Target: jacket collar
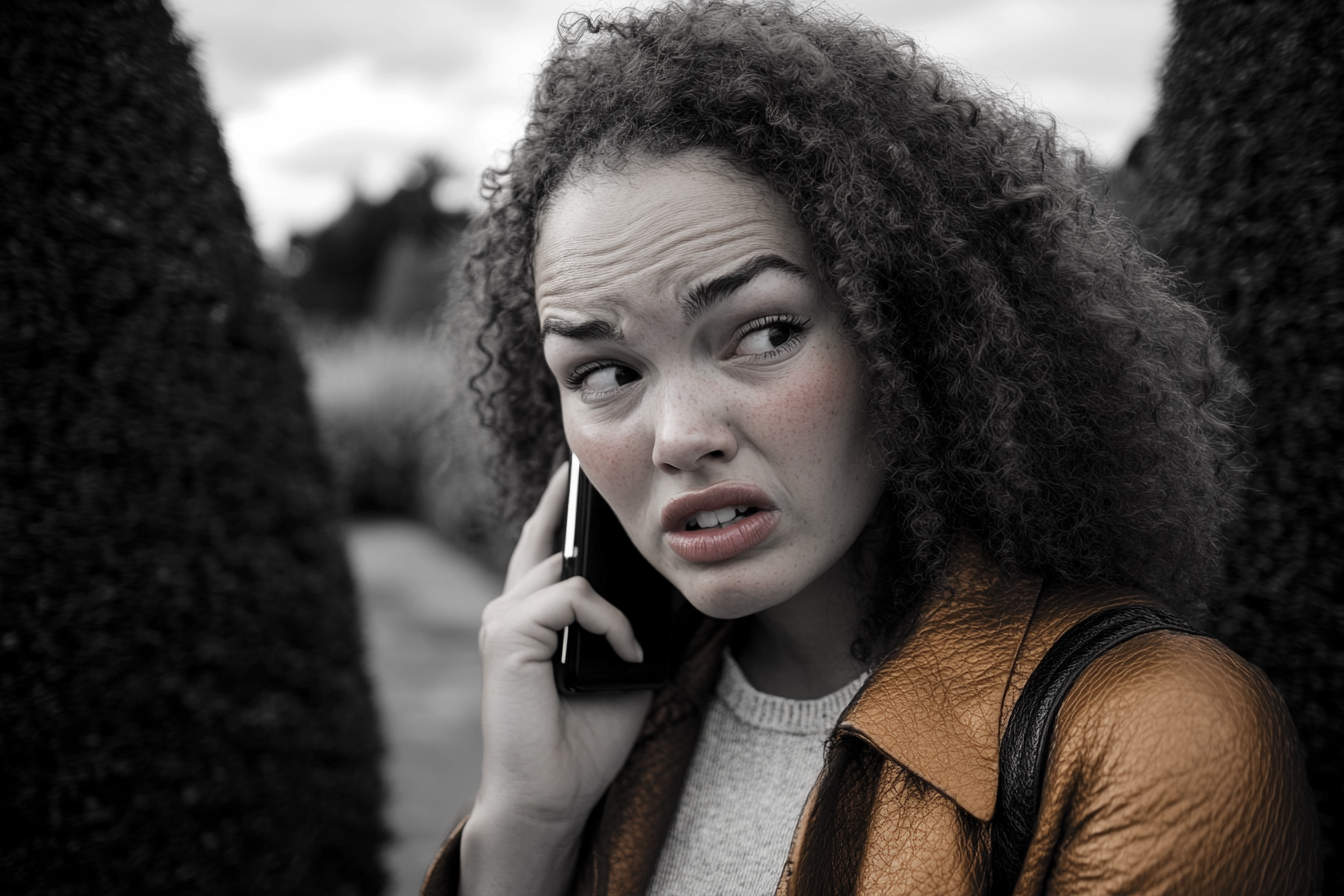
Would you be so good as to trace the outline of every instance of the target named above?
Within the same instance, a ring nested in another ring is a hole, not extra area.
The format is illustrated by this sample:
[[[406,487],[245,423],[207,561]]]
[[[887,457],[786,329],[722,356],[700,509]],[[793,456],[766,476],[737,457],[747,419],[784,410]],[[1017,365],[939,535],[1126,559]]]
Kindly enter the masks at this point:
[[[910,636],[874,672],[839,721],[839,729],[859,736],[943,793],[976,818],[987,822],[994,814],[998,782],[998,751],[1008,686],[1041,590],[1041,578],[1022,576],[1010,579],[980,547],[961,543],[949,564],[946,591],[928,595]]]

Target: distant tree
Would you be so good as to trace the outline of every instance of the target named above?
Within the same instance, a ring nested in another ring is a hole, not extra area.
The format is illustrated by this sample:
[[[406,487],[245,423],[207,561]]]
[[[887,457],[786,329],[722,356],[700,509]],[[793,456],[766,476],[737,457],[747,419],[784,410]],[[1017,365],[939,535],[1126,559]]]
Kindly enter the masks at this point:
[[[311,234],[297,234],[291,238],[290,255],[297,262],[291,285],[294,301],[307,315],[345,323],[375,318],[392,326],[427,323],[440,299],[439,286],[442,279],[434,264],[466,227],[468,216],[464,211],[447,212],[438,208],[433,197],[434,189],[447,173],[446,164],[432,156],[422,157],[403,185],[386,200],[374,203],[357,194],[343,213],[328,226]]]
[[[1309,776],[1317,793],[1326,849],[1326,892],[1344,892],[1344,540],[1344,204],[1344,7],[1338,0],[1175,0],[1176,31],[1162,79],[1161,101],[1144,174],[1144,195],[1137,215],[1147,234],[1200,288],[1224,322],[1225,331],[1254,387],[1253,447],[1259,462],[1228,557],[1226,595],[1216,615],[1219,635],[1267,672],[1288,702],[1307,747]]]
[[[262,265],[190,55],[160,0],[6,0],[0,11],[0,405],[0,783],[4,820],[0,837],[0,894],[182,894],[376,894],[382,889],[379,742],[352,589],[296,354],[263,291]]]

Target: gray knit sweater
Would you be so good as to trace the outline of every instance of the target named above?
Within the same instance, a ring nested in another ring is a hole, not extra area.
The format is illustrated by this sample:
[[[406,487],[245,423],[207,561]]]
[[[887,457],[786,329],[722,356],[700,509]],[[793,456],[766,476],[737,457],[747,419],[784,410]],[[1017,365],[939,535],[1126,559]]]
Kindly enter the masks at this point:
[[[794,700],[762,693],[751,686],[731,656],[725,653],[724,667],[689,768],[678,811],[648,891],[648,896],[764,896],[774,893],[800,812],[823,764],[825,743],[837,718],[861,686],[863,676],[831,694],[814,700]]]

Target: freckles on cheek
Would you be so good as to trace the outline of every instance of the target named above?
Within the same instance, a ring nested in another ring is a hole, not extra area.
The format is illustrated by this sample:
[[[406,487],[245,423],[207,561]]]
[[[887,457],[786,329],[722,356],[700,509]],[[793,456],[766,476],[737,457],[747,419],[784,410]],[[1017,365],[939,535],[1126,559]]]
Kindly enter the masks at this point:
[[[574,424],[567,418],[565,427],[569,446],[578,455],[589,478],[621,517],[638,506],[638,491],[642,486],[641,472],[649,463],[648,453],[634,436],[606,427],[588,427]]]
[[[759,406],[758,422],[773,444],[795,457],[805,457],[820,462],[848,448],[854,429],[862,424],[862,402],[856,400],[857,372],[839,360],[811,366],[805,375],[793,378],[786,387],[775,392]]]

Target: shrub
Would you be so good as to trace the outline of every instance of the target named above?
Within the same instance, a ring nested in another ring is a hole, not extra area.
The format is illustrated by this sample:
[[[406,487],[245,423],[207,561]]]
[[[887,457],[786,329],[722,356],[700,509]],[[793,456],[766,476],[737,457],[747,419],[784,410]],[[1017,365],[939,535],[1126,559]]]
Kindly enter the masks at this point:
[[[159,0],[14,0],[0,5],[0,180],[6,188],[0,212],[0,542],[0,752],[7,832],[0,846],[0,892],[48,894],[375,894],[382,888],[379,741],[335,508],[305,398],[298,356],[265,298],[261,263],[187,47]]]
[[[1344,788],[1344,553],[1344,473],[1338,447],[1344,439],[1344,161],[1344,70],[1339,49],[1344,43],[1344,7],[1336,0],[1176,0],[1176,34],[1168,58],[1138,216],[1149,237],[1199,285],[1219,315],[1254,389],[1254,448],[1259,460],[1227,561],[1218,632],[1229,644],[1267,672],[1288,702],[1308,752],[1308,774],[1318,794],[1326,851],[1326,893],[1344,889],[1344,825],[1338,799]]]

